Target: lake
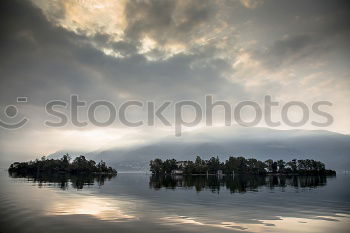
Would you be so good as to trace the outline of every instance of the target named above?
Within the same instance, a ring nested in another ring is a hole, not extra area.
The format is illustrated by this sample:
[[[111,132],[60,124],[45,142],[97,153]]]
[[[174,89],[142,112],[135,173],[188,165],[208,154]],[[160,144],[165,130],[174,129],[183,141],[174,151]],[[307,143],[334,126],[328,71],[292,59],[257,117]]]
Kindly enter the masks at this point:
[[[350,232],[350,175],[339,174],[335,177],[261,176],[231,176],[225,177],[211,176],[159,177],[148,174],[120,173],[115,177],[97,177],[47,176],[31,177],[11,176],[3,169],[0,175],[0,233],[43,232],[161,232],[280,232]]]

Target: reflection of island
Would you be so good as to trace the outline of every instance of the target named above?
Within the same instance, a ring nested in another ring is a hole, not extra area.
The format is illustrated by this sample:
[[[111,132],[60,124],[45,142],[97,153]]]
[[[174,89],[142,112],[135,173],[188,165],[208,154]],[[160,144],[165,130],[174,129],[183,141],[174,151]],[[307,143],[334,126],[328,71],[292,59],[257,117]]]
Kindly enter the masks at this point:
[[[275,175],[262,176],[254,175],[217,176],[176,176],[152,175],[149,182],[150,188],[157,190],[164,188],[172,189],[181,188],[195,188],[197,192],[207,189],[216,192],[220,191],[220,188],[226,187],[231,193],[240,192],[238,193],[249,191],[256,191],[260,188],[265,187],[272,189],[275,187],[286,187],[290,186],[296,188],[315,188],[326,185],[327,180],[327,176],[317,176]]]
[[[85,186],[93,185],[96,182],[100,186],[102,186],[106,180],[110,180],[115,176],[110,174],[75,174],[77,175],[69,174],[52,174],[48,173],[26,174],[13,172],[9,172],[10,177],[15,178],[25,178],[29,181],[31,181],[38,184],[39,188],[46,184],[57,186],[64,190],[68,188],[70,182],[73,188],[77,189],[81,189]]]

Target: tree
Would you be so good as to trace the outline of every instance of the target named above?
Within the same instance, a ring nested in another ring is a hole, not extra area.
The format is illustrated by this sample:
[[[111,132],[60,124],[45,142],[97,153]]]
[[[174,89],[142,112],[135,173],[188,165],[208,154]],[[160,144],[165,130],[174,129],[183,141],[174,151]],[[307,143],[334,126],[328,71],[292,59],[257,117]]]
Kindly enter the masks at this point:
[[[195,173],[199,174],[203,174],[207,172],[208,169],[205,160],[202,160],[200,156],[197,156],[195,160],[194,167]]]
[[[195,166],[193,162],[191,161],[187,161],[183,171],[185,174],[194,174],[195,172]]]
[[[269,159],[265,161],[266,166],[269,172],[273,172],[273,167],[272,169],[273,161],[274,160]]]
[[[282,160],[278,160],[277,162],[278,170],[279,172],[283,172],[285,168],[285,164],[287,164]]]
[[[305,160],[298,160],[297,163],[297,167],[299,172],[304,172],[306,169],[306,164]]]
[[[33,173],[55,173],[60,172],[77,174],[78,173],[102,173],[115,174],[118,172],[114,169],[106,166],[105,162],[101,161],[96,167],[96,162],[92,160],[88,160],[83,156],[76,157],[72,163],[70,163],[71,158],[68,154],[64,154],[62,158],[58,159],[48,159],[44,157],[40,160],[36,159],[35,161],[24,162],[20,163],[17,162],[11,165],[9,169],[10,172]]]
[[[273,162],[272,167],[272,171],[273,173],[277,173],[278,165],[277,167],[277,162]]]
[[[208,171],[210,174],[214,174],[218,172],[217,171],[221,169],[220,162],[219,158],[218,157],[214,158],[216,157],[211,157],[207,163],[208,169]]]
[[[221,163],[218,157],[212,157],[208,160],[204,160],[198,155],[193,163],[193,161],[182,161],[179,168],[175,159],[168,159],[163,162],[161,159],[150,160],[150,170],[155,174],[169,174],[176,169],[181,169],[184,174],[204,174],[207,172],[211,174],[216,174],[218,170],[223,170],[223,174],[250,174],[259,175],[266,174],[266,168],[268,168],[268,172],[273,173],[278,173],[288,174],[292,173],[299,174],[324,174],[335,175],[334,171],[325,169],[325,165],[321,162],[309,159],[303,160],[298,160],[294,159],[286,163],[282,160],[274,161],[270,159],[263,162],[253,158],[247,159],[243,157],[230,157],[225,163]],[[72,163],[85,161],[85,157],[79,157]],[[94,163],[90,164],[91,160],[88,164],[93,167]],[[51,166],[56,166],[55,164]]]
[[[70,162],[71,158],[68,153],[62,156],[64,157],[61,158],[62,164],[62,169],[67,170],[69,169]]]
[[[245,158],[240,156],[241,157],[237,157],[238,163],[238,167],[237,171],[239,174],[243,174],[247,173],[247,162]]]
[[[161,173],[163,169],[162,170],[163,166],[163,163],[161,159],[157,158],[158,159],[152,160],[150,162],[150,171],[153,173],[157,174]]]
[[[293,159],[293,160],[286,163],[287,167],[288,165],[289,167],[293,173],[296,173],[297,171],[297,163],[296,159]]]
[[[255,160],[257,159],[251,158],[247,160],[247,164],[248,172],[252,174],[258,174],[257,163],[259,161]]]
[[[178,168],[176,162],[176,160],[174,159],[167,159],[167,160],[163,162],[162,167],[161,171],[162,170],[165,173],[170,174],[172,171],[177,169]]]
[[[235,157],[230,156],[228,160],[227,161],[226,159],[225,168],[224,170],[226,174],[237,173],[238,173],[238,169],[239,163],[238,159]]]
[[[257,162],[258,174],[265,174],[266,172],[265,167],[266,169],[266,164],[264,162],[260,161]]]

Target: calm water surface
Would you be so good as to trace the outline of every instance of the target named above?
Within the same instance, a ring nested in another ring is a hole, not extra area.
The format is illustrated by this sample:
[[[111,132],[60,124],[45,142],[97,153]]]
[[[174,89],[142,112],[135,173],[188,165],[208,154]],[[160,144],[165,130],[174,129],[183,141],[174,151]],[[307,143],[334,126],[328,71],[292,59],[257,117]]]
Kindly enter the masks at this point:
[[[349,232],[350,226],[350,175],[337,175],[337,177],[288,177],[284,176],[252,177],[218,177],[214,176],[186,177],[155,177],[145,174],[119,174],[115,177],[22,177],[10,176],[6,171],[2,170],[0,176],[0,233],[14,232],[18,233],[25,232],[184,232],[325,232]]]

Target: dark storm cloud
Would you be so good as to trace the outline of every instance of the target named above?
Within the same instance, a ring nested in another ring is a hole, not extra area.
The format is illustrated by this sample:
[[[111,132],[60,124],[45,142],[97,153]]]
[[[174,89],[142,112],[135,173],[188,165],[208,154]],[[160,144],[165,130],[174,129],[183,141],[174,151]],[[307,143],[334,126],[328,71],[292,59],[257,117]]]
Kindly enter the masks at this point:
[[[72,93],[76,93],[93,98],[102,97],[115,99],[115,94],[119,92],[129,93],[133,97],[145,99],[162,98],[190,98],[209,93],[224,94],[240,88],[229,84],[227,80],[222,77],[222,73],[229,70],[229,64],[223,59],[211,59],[211,63],[195,67],[191,65],[204,57],[211,57],[213,52],[209,49],[193,55],[186,55],[180,54],[165,61],[153,62],[148,61],[144,56],[136,53],[136,47],[134,42],[121,41],[117,42],[110,42],[108,35],[98,34],[91,38],[73,33],[50,23],[40,10],[26,1],[2,1],[0,30],[2,31],[1,44],[2,57],[0,61],[1,69],[1,85],[3,90],[0,94],[2,101],[6,102],[18,96],[29,96],[31,100],[37,101],[41,104],[45,101],[55,98],[67,97]],[[123,54],[128,54],[128,57],[120,58],[110,57],[91,45],[91,41],[101,45],[111,46]],[[193,25],[202,20],[195,14],[201,14],[193,8],[186,20],[193,21]],[[161,32],[166,25],[153,25],[154,29],[149,30]],[[143,15],[155,13],[153,9]],[[151,26],[155,19],[151,20],[147,26]],[[190,30],[181,28],[185,26],[178,26],[182,30]],[[167,7],[162,5],[158,7]]]
[[[256,58],[269,68],[276,69],[293,65],[299,62],[305,62],[305,59],[316,61],[327,56],[331,53],[343,54],[348,58],[350,57],[345,55],[350,52],[350,29],[349,25],[350,17],[350,2],[338,0],[336,1],[300,1],[286,2],[286,4],[282,5],[276,1],[272,1],[266,2],[266,6],[258,10],[262,11],[254,16],[258,17],[256,22],[260,27],[273,28],[275,32],[281,31],[284,35],[279,38],[273,37],[269,38],[273,43],[265,42],[268,45],[266,49],[255,51]],[[268,11],[272,14],[267,15]],[[271,8],[275,5],[275,9]]]
[[[81,70],[77,69],[72,59],[72,49],[77,41],[81,38],[73,33],[54,26],[48,22],[39,9],[36,8],[26,1],[2,1],[0,25],[0,29],[2,35],[0,43],[2,56],[0,61],[1,67],[1,86],[5,89],[1,94],[1,99],[5,101],[16,96],[26,95],[39,98],[48,97],[43,95],[50,93],[53,96],[62,92],[66,93],[65,88],[79,88],[85,85],[88,80],[84,78],[86,74]],[[74,77],[74,82],[71,77]]]
[[[291,33],[284,37],[271,36],[267,49],[253,48],[255,58],[267,67],[273,69],[283,68],[309,57],[315,60],[321,55],[335,48],[347,52],[349,47],[347,22],[349,15],[343,1],[337,1],[333,4],[325,3],[311,7],[310,3],[293,4],[287,1],[283,7],[279,1],[267,1],[253,9],[227,8],[228,12],[209,1],[176,2],[172,1],[129,1],[125,7],[126,26],[124,39],[116,41],[109,34],[97,33],[91,36],[83,33],[78,34],[55,25],[56,21],[49,21],[40,10],[28,1],[2,1],[0,26],[1,34],[0,46],[2,55],[0,59],[1,86],[3,90],[0,95],[4,102],[22,95],[29,96],[39,101],[67,96],[72,93],[84,94],[90,98],[103,97],[116,99],[119,92],[135,98],[152,99],[161,99],[198,98],[210,93],[229,98],[242,98],[253,95],[239,85],[239,77],[235,77],[235,85],[226,78],[235,75],[231,67],[235,58],[234,49],[229,58],[221,55],[232,48],[232,43],[225,44],[221,47],[216,45],[225,40],[219,36],[215,42],[196,47],[186,47],[186,52],[176,54],[165,60],[150,61],[144,54],[140,54],[139,47],[143,37],[149,36],[158,42],[152,53],[163,53],[161,46],[179,43],[188,46],[192,39],[209,34],[211,27],[215,26],[220,16],[230,13],[240,16],[242,11],[251,16],[255,26],[268,26],[267,23],[278,30]],[[102,52],[100,48],[108,48],[119,53],[122,57],[111,57]],[[302,16],[301,24],[296,28],[293,22],[286,23],[293,16]],[[64,11],[57,9],[55,15],[60,18],[64,17]],[[227,18],[226,25],[234,24],[235,19]],[[311,9],[307,12],[303,6]],[[230,38],[236,36],[229,34]]]
[[[257,59],[262,61],[263,64],[269,68],[273,69],[277,69],[283,66],[293,65],[294,63],[299,62],[306,57],[311,57],[317,55],[321,52],[325,50],[324,46],[319,44],[319,40],[315,38],[312,35],[305,34],[301,35],[296,35],[277,40],[265,51],[259,51],[255,54]]]

